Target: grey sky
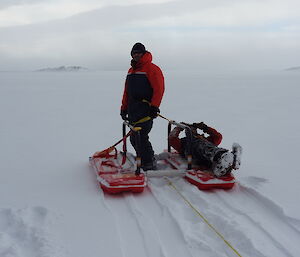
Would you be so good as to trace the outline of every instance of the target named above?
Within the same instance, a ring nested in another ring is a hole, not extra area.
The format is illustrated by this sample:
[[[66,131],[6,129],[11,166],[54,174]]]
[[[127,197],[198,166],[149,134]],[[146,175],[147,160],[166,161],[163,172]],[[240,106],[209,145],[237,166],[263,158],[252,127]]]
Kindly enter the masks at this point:
[[[7,8],[18,5],[23,5],[32,4],[34,3],[46,1],[47,0],[1,0],[0,5],[0,9],[5,8]]]
[[[71,65],[80,65],[95,69],[127,69],[130,59],[129,52],[134,42],[141,42],[145,44],[147,49],[153,53],[155,63],[159,64],[166,69],[270,69],[279,69],[287,67],[300,65],[300,2],[293,0],[267,0],[263,1],[247,0],[240,1],[234,0],[213,0],[209,1],[191,0],[163,1],[138,0],[118,1],[113,1],[79,0],[46,0],[40,1],[30,0],[3,1],[0,5],[0,70],[21,69],[33,69],[50,66]]]

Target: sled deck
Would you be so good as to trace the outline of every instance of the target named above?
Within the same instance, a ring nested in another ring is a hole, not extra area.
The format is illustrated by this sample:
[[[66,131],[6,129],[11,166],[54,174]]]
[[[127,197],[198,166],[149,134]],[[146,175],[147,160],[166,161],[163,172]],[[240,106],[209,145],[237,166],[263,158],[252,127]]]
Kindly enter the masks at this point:
[[[136,167],[135,163],[134,156],[128,153],[127,152],[127,156],[123,156],[123,154],[114,149],[115,153],[111,154],[109,151],[103,152],[98,152],[93,155],[89,160],[91,165],[96,172],[97,180],[100,186],[105,193],[115,194],[129,191],[130,192],[138,193],[142,192],[146,186],[146,177],[142,172],[138,175],[135,174]]]
[[[234,186],[235,182],[235,179],[232,174],[231,174],[217,178],[214,176],[206,172],[199,170],[194,170],[192,171],[188,171],[185,176],[186,180],[195,185],[201,190],[206,190],[219,188],[222,189],[230,189]]]
[[[232,173],[221,177],[216,177],[211,173],[208,171],[201,170],[200,168],[195,166],[190,170],[186,170],[184,178],[192,184],[196,185],[200,190],[221,189],[230,189],[234,186],[235,182],[235,179]],[[187,161],[183,158],[177,153],[167,153],[167,152],[163,154],[168,155],[166,159],[165,157],[165,162],[166,162],[174,168],[179,170],[187,167]]]

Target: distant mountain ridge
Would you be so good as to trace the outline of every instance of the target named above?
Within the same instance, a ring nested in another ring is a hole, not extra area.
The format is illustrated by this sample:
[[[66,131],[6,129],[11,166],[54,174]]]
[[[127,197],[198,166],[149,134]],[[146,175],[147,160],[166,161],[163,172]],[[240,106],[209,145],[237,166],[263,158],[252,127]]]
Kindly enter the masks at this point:
[[[82,71],[86,71],[89,69],[79,66],[60,66],[58,67],[51,67],[35,70],[38,72],[65,72]]]
[[[296,67],[291,67],[285,70],[288,71],[300,71],[300,66],[294,66]]]

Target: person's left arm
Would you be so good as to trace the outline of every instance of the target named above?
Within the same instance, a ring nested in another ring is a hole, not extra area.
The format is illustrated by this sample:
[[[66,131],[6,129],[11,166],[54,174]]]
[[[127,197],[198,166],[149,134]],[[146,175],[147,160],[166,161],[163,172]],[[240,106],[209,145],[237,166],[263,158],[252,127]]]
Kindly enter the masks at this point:
[[[151,86],[153,89],[153,95],[151,100],[150,105],[158,108],[160,106],[163,96],[165,88],[164,81],[164,77],[162,72],[160,68],[157,66],[153,64],[150,71],[147,75],[149,81]]]
[[[211,142],[217,146],[221,143],[222,139],[222,134],[217,131],[216,129],[209,127],[208,128],[206,133],[210,135],[207,138],[207,140]]]
[[[217,146],[221,143],[222,139],[222,134],[220,133],[215,129],[206,125],[204,122],[200,122],[202,123],[197,123],[196,126],[197,128],[201,129],[201,130],[209,135],[206,139]]]

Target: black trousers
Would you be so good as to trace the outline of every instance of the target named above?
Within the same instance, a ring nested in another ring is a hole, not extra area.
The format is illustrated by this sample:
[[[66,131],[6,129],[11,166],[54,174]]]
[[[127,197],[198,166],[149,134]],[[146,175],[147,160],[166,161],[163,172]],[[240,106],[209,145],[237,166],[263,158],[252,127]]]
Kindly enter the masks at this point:
[[[137,153],[137,155],[139,150],[140,154],[142,166],[153,162],[154,152],[151,143],[150,143],[148,134],[149,134],[152,128],[153,124],[153,120],[149,120],[149,121],[144,122],[137,125],[135,126],[143,128],[140,131],[140,149],[138,149],[137,141],[138,139],[137,137],[138,133],[132,133],[130,137],[130,141],[132,145]]]

